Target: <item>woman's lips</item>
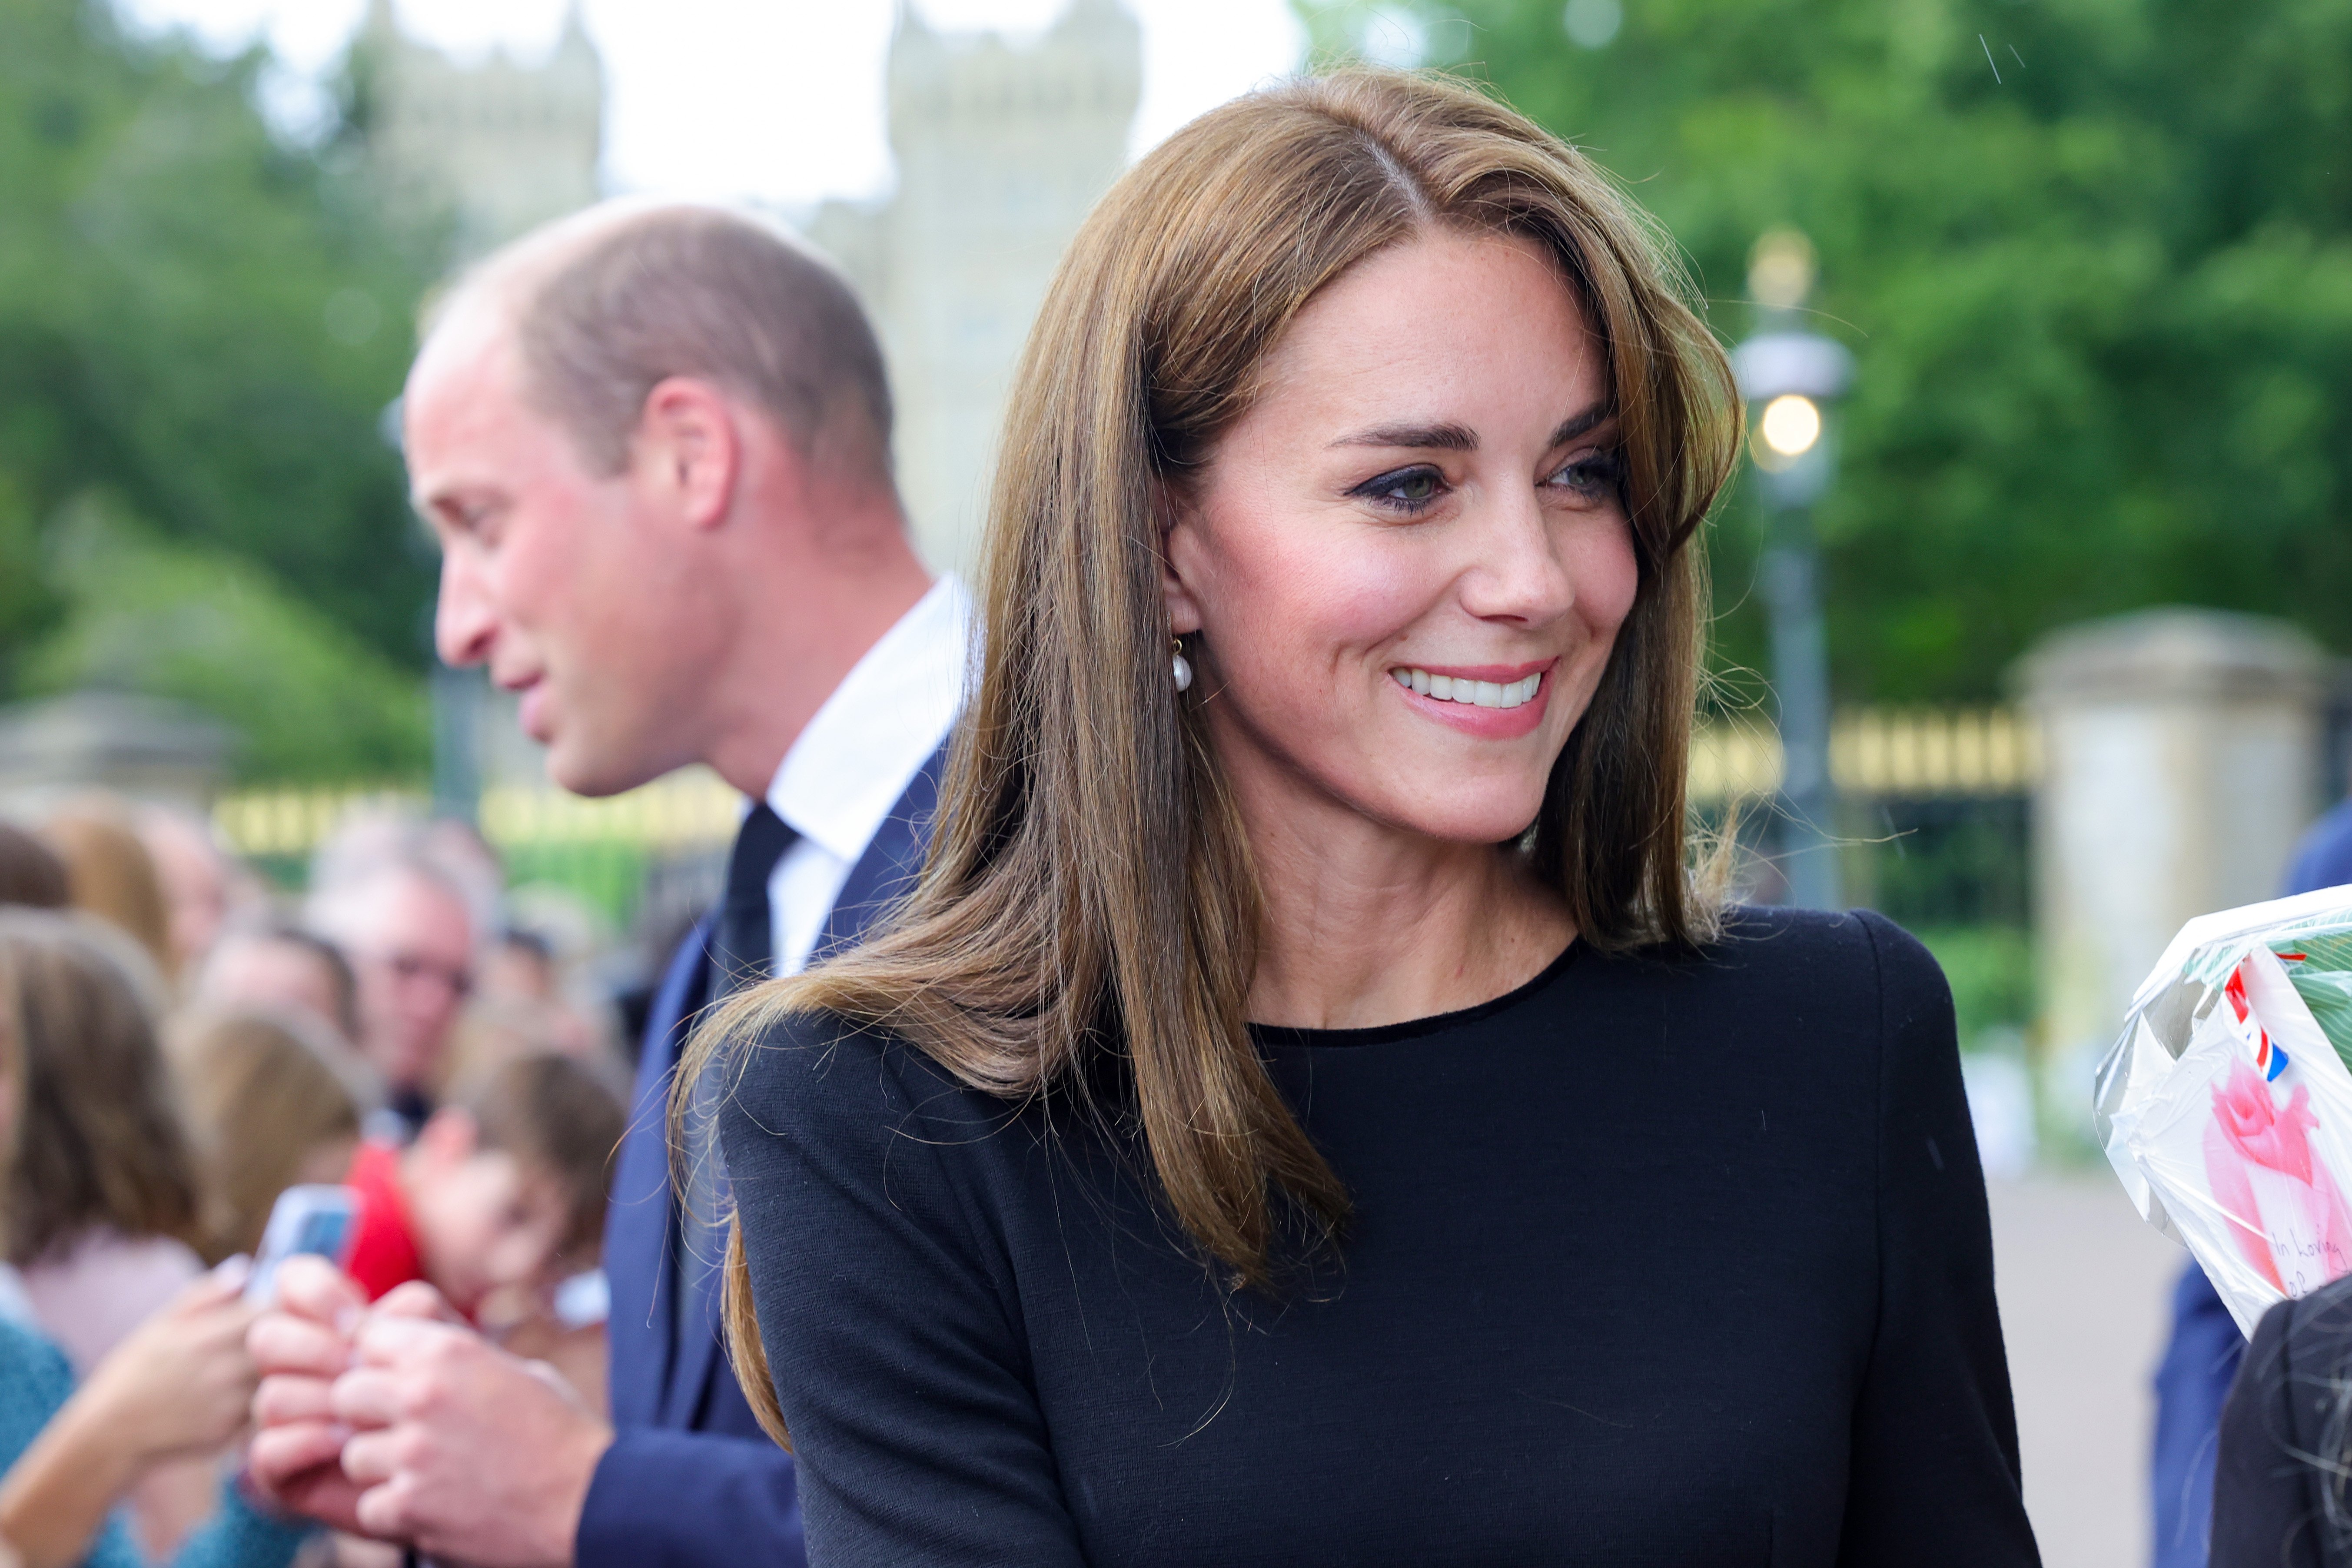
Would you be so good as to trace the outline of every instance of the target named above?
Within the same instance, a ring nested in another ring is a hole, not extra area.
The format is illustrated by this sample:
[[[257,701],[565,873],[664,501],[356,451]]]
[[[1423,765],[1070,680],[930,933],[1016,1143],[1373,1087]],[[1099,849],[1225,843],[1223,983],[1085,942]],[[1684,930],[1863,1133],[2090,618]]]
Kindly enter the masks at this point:
[[[1556,658],[1527,664],[1468,666],[1395,666],[1390,671],[1391,684],[1417,712],[1464,732],[1483,738],[1504,740],[1523,737],[1538,728],[1548,706],[1559,661]]]

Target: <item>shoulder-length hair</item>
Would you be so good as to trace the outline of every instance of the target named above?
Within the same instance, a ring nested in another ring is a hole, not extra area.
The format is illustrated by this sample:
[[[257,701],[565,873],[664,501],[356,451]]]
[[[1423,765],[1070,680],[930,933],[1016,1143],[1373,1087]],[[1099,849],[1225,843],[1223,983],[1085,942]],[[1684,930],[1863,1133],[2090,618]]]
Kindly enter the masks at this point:
[[[17,1110],[1,1214],[8,1262],[27,1266],[101,1225],[129,1237],[162,1236],[193,1243],[198,1238],[199,1198],[195,1164],[155,1031],[163,984],[134,942],[90,917],[0,909],[0,1047],[14,1070]]]
[[[1554,257],[1596,339],[1623,441],[1623,500],[1639,568],[1639,590],[1589,709],[1568,741],[1517,853],[1562,897],[1582,940],[1607,949],[1703,939],[1710,921],[1685,872],[1685,770],[1699,653],[1703,581],[1691,542],[1734,462],[1741,418],[1724,353],[1697,315],[1667,238],[1580,152],[1476,89],[1438,75],[1357,68],[1293,81],[1238,99],[1191,122],[1124,176],[1087,219],[1053,280],[1016,374],[1000,449],[982,574],[984,635],[976,687],[952,742],[925,875],[886,929],[856,951],[738,999],[701,1033],[681,1084],[715,1055],[792,1016],[821,1011],[898,1036],[974,1089],[1014,1100],[1082,1089],[1090,1056],[1112,1052],[1165,1203],[1205,1259],[1242,1288],[1267,1285],[1286,1213],[1319,1243],[1336,1237],[1349,1212],[1348,1194],[1272,1083],[1243,1017],[1262,921],[1259,889],[1199,704],[1171,686],[1158,493],[1198,472],[1257,394],[1259,367],[1304,304],[1364,258],[1433,230],[1522,237]],[[739,1266],[729,1286],[736,1352],[763,1403],[769,1392]]]

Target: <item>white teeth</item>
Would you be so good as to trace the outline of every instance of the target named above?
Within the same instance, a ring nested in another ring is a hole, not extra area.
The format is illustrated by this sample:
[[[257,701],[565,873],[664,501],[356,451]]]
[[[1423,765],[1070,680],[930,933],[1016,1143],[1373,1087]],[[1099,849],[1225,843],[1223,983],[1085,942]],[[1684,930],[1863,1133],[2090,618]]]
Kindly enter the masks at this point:
[[[1538,673],[1516,681],[1500,683],[1434,675],[1417,668],[1398,668],[1390,672],[1399,684],[1433,699],[1488,708],[1512,709],[1532,700],[1540,689],[1542,678]]]

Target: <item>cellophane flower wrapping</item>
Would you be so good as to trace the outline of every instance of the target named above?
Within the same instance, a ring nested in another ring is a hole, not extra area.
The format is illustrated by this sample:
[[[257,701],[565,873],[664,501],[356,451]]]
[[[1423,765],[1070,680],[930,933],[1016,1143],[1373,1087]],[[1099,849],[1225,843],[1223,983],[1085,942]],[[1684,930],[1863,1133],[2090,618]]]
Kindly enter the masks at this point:
[[[2352,1271],[2352,886],[2204,916],[2186,925],[2134,996],[2122,1033],[2099,1065],[2094,1121],[2109,1160],[2144,1216],[2188,1247],[2248,1336],[2267,1308]]]

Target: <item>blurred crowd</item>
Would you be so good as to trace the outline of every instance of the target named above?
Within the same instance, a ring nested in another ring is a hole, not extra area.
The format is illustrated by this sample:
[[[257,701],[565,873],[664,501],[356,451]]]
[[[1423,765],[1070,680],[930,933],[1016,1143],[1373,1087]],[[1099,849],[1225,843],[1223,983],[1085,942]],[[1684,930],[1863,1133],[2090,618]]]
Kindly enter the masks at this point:
[[[604,1405],[605,1296],[596,1257],[628,1084],[621,1009],[588,984],[580,921],[520,915],[495,851],[464,826],[384,814],[354,817],[318,849],[303,897],[286,895],[226,849],[205,820],[167,808],[89,796],[33,823],[0,822],[0,1316],[62,1349],[78,1391],[58,1408],[36,1410],[43,1434],[0,1486],[0,1533],[31,1562],[53,1535],[63,1561],[102,1560],[89,1529],[132,1535],[137,1555],[168,1561],[237,1506],[236,1456],[254,1377],[242,1332],[250,1312],[237,1288],[281,1193],[303,1184],[345,1184],[359,1195],[351,1271],[375,1296],[422,1279],[499,1343],[549,1363],[593,1406]],[[82,1516],[39,1490],[43,1472],[109,1478]],[[394,1548],[322,1538],[303,1547],[309,1562],[398,1562]]]

